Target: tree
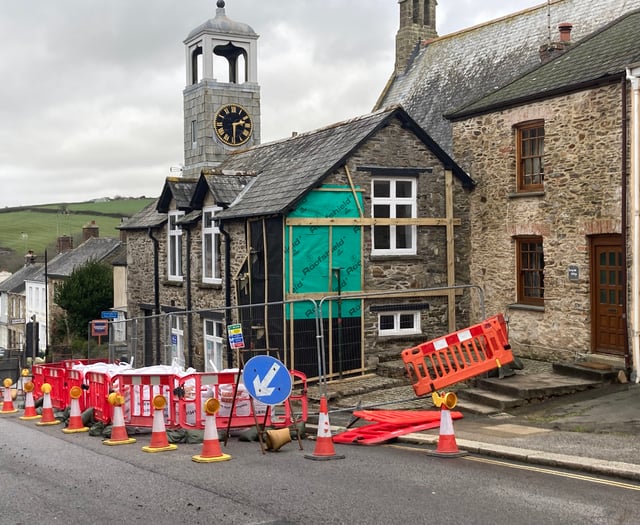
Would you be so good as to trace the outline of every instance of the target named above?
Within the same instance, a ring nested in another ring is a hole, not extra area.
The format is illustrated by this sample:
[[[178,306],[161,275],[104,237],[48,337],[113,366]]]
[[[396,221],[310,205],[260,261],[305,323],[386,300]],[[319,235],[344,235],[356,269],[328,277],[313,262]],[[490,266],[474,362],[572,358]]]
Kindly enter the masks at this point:
[[[99,318],[101,311],[109,309],[113,304],[113,277],[112,268],[106,264],[95,260],[91,260],[85,264],[76,268],[66,280],[56,288],[54,296],[55,301],[66,313],[67,335],[71,338],[76,337],[87,338],[89,322],[94,319]]]

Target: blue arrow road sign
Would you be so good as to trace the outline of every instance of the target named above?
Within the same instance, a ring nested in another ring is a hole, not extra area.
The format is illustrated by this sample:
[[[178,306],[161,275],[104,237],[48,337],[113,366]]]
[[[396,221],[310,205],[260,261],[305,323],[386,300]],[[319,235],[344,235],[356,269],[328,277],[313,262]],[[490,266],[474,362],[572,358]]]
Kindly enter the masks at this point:
[[[288,370],[282,362],[270,356],[263,355],[251,358],[245,365],[243,372],[243,378],[244,384],[249,394],[255,399],[267,405],[275,405],[283,402],[290,396],[292,388],[292,381],[291,376]]]

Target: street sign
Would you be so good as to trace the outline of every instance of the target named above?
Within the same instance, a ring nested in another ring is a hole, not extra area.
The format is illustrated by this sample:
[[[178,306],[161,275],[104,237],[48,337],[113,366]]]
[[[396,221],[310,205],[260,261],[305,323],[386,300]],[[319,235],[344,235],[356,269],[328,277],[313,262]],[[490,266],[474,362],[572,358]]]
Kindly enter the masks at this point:
[[[118,312],[116,311],[102,311],[101,314],[101,318],[104,319],[117,319],[118,317]]]
[[[108,335],[108,330],[109,328],[107,320],[91,320],[91,335],[100,337],[103,336]]]
[[[232,349],[243,349],[245,345],[242,332],[242,328],[241,324],[231,324],[233,325],[228,325],[227,330],[229,342]]]
[[[248,393],[255,399],[267,405],[275,405],[283,402],[290,396],[292,388],[292,379],[289,371],[282,362],[270,356],[264,355],[256,356],[248,360],[243,369],[243,381]]]

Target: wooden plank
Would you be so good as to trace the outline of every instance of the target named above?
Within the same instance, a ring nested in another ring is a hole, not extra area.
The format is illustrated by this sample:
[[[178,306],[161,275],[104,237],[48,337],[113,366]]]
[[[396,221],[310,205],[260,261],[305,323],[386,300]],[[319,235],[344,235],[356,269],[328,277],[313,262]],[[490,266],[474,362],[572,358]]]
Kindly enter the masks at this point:
[[[361,218],[287,218],[285,222],[286,226],[375,226],[402,225],[433,226],[447,226],[450,222],[455,226],[461,225],[461,220],[454,218],[372,218],[365,217]]]

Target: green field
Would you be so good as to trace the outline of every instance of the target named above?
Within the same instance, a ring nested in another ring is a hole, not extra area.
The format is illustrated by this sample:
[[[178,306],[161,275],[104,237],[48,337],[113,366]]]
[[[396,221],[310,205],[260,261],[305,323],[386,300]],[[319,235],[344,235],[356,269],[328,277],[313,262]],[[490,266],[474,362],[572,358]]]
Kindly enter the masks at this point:
[[[139,198],[135,199],[117,199],[103,202],[65,203],[25,207],[0,209],[0,270],[16,271],[24,262],[24,254],[30,249],[39,257],[43,257],[46,248],[49,259],[56,255],[56,239],[64,235],[73,237],[74,247],[81,242],[83,227],[94,220],[101,237],[119,237],[119,232],[116,228],[120,223],[122,218],[132,216],[155,199],[149,198]]]

